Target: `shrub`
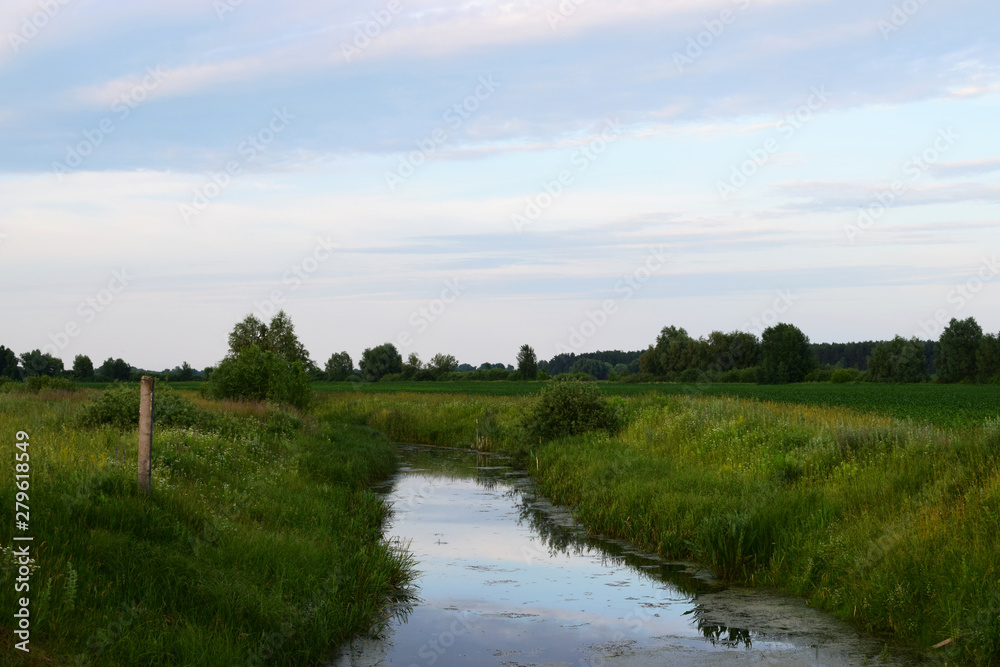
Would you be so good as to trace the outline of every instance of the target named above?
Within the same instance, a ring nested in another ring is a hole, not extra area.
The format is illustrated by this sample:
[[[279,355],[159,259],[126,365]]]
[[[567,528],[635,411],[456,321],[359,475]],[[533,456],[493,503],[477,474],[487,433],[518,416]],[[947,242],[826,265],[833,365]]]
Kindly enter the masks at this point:
[[[306,408],[310,400],[309,376],[302,361],[289,362],[271,351],[265,351],[254,345],[224,359],[212,374],[207,389],[209,395],[216,398],[241,400],[270,401],[294,406],[300,408]]]
[[[570,373],[564,373],[558,374],[550,379],[559,382],[596,382],[597,378],[594,376],[587,373],[579,372],[574,372]]]
[[[525,418],[524,425],[526,430],[530,435],[547,440],[597,430],[615,431],[619,427],[621,420],[618,414],[608,403],[595,384],[579,382],[559,382],[548,385]]]
[[[139,426],[140,390],[138,386],[129,384],[116,383],[104,391],[83,408],[79,421],[86,426],[110,425],[123,429],[130,429]],[[156,424],[167,426],[192,427],[198,420],[198,411],[193,404],[167,389],[157,389],[154,398],[154,419]]]
[[[845,369],[841,368],[834,371],[828,381],[835,383],[844,383],[854,381],[860,373],[853,369]]]

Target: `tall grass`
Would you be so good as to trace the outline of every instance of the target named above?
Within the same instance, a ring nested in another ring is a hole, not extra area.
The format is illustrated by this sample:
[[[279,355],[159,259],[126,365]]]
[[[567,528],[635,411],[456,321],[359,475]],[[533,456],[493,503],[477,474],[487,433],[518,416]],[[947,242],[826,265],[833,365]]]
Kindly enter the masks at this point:
[[[370,429],[350,425],[301,423],[298,417],[263,406],[196,400],[197,419],[192,427],[157,427],[154,432],[153,495],[147,499],[136,492],[137,433],[134,428],[108,425],[81,426],[90,391],[54,400],[15,394],[0,395],[0,442],[13,446],[16,431],[29,432],[31,464],[31,531],[36,569],[31,578],[31,654],[4,648],[1,664],[186,665],[319,665],[337,643],[380,622],[386,605],[409,576],[409,557],[383,542],[381,528],[388,508],[364,486],[395,471],[395,450],[384,436]],[[14,574],[6,553],[0,577],[0,609],[15,609]],[[13,456],[0,469],[0,495],[6,508],[14,505]],[[4,646],[13,647],[9,613],[0,625]],[[11,522],[0,527],[4,544],[10,544]]]
[[[987,418],[978,424],[948,428],[840,407],[809,406],[721,397],[645,395],[619,400],[628,425],[614,436],[599,432],[543,443],[526,441],[519,421],[536,398],[415,394],[328,394],[323,412],[386,431],[393,439],[465,446],[474,440],[475,419],[488,412],[497,425],[496,447],[517,453],[550,499],[574,506],[578,518],[595,531],[628,540],[670,558],[698,560],[726,579],[774,587],[801,596],[872,633],[884,633],[926,648],[948,638],[954,641],[940,652],[952,659],[973,664],[1000,664],[1000,418]]]

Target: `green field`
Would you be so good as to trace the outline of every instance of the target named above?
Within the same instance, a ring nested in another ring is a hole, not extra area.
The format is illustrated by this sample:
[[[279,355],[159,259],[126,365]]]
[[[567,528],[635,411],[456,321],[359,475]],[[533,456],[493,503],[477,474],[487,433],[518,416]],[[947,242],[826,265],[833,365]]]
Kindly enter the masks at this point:
[[[1000,385],[843,383],[806,383],[778,385],[735,384],[623,383],[599,382],[599,386],[605,394],[617,396],[630,396],[651,393],[683,395],[726,396],[808,405],[839,406],[945,426],[957,426],[982,423],[986,419],[1000,415]],[[546,383],[539,382],[412,382],[355,384],[347,382],[313,384],[315,389],[322,392],[378,392],[451,393],[471,395],[512,396],[534,396],[541,392]]]

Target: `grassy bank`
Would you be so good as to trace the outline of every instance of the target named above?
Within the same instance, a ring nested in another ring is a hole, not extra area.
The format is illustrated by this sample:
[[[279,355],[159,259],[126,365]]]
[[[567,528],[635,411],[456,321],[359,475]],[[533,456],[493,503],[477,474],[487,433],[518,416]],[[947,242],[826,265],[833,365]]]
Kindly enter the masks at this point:
[[[7,547],[0,576],[0,604],[6,620],[0,625],[3,664],[184,665],[320,665],[332,646],[379,621],[385,603],[407,576],[408,560],[381,542],[381,523],[388,509],[364,486],[395,471],[395,451],[383,435],[363,427],[313,422],[260,406],[197,400],[182,411],[186,425],[155,428],[152,497],[144,498],[136,492],[136,431],[130,427],[81,425],[81,414],[91,392],[54,395],[0,395],[0,439],[9,455],[0,470],[0,498],[11,513],[0,530],[6,548],[13,534],[34,536],[30,584],[31,654],[15,650],[11,617],[20,593],[13,591],[17,572]],[[18,430],[30,435],[30,530],[14,531],[14,446]]]
[[[342,419],[384,430],[394,439],[467,446],[488,426],[489,446],[517,453],[552,500],[573,505],[579,518],[596,531],[626,539],[668,557],[697,559],[727,579],[774,587],[801,596],[868,631],[886,634],[924,648],[950,638],[954,642],[937,653],[973,665],[1000,662],[1000,419],[963,426],[941,427],[838,407],[807,406],[722,397],[647,394],[620,400],[627,424],[618,435],[591,434],[543,444],[527,442],[517,423],[534,398],[413,394],[330,394],[323,410]]]

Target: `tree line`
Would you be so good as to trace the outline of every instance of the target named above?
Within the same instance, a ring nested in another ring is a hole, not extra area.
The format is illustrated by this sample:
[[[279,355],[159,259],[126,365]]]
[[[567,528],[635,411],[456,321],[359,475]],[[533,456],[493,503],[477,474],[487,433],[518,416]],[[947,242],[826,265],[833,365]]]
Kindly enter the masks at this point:
[[[121,359],[109,358],[96,369],[88,355],[76,355],[71,369],[65,369],[62,360],[37,349],[18,356],[12,350],[0,345],[0,380],[21,380],[35,376],[63,377],[81,381],[135,381],[143,373],[174,381],[208,380],[221,371],[214,386],[247,382],[251,370],[269,369],[265,376],[290,392],[300,391],[300,384],[318,380],[372,382],[409,381],[578,379],[623,381],[732,382],[782,383],[786,382],[866,380],[880,382],[1000,382],[1000,335],[984,333],[974,318],[952,319],[936,342],[898,336],[889,341],[813,344],[795,325],[780,323],[765,329],[759,337],[751,332],[716,332],[694,339],[683,327],[665,326],[646,350],[558,354],[549,360],[539,360],[531,345],[522,345],[517,354],[517,366],[502,363],[460,364],[452,354],[438,353],[425,362],[414,352],[404,359],[393,343],[386,343],[365,349],[356,367],[347,351],[332,354],[323,368],[318,367],[295,333],[290,317],[281,310],[267,324],[251,314],[236,324],[229,336],[229,354],[216,366],[197,371],[187,363],[156,374],[133,367]]]

